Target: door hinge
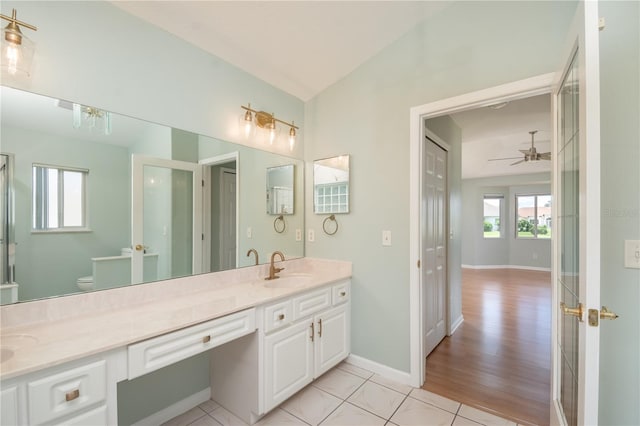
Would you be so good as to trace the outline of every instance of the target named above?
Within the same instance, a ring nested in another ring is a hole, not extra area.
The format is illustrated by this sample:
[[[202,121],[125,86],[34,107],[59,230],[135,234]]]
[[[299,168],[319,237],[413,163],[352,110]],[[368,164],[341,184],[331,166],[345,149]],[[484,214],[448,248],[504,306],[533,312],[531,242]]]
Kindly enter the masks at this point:
[[[204,187],[205,185],[205,181],[203,180],[201,180],[201,186]]]
[[[417,268],[420,268],[421,266],[421,260],[418,260],[417,263]]]
[[[201,234],[201,240],[204,241],[205,239],[205,238],[204,234]]]

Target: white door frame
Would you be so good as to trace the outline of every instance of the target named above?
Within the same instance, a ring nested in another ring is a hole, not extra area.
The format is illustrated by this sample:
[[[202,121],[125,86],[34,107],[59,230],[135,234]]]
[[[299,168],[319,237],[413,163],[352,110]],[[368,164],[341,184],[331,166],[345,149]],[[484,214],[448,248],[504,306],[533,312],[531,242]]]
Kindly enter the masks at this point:
[[[181,170],[192,172],[193,204],[192,221],[193,225],[192,232],[193,243],[192,274],[200,273],[202,262],[202,253],[197,242],[202,232],[201,223],[202,201],[201,193],[198,189],[201,181],[201,169],[194,163],[182,161],[150,157],[138,154],[132,154],[132,201],[131,205],[132,213],[131,226],[132,248],[131,271],[133,284],[143,282],[143,274],[144,270],[142,250],[136,250],[136,245],[144,245],[144,234],[143,230],[144,218],[143,202],[144,198],[144,166],[149,166]]]
[[[204,237],[202,241],[202,254],[203,270],[208,271],[210,267],[210,257],[211,213],[211,178],[210,167],[212,166],[235,162],[236,166],[236,255],[235,264],[239,266],[239,232],[240,178],[240,169],[239,152],[236,151],[203,159],[198,162],[205,170],[203,173],[204,186],[203,187],[203,213],[202,218],[203,222],[202,227]]]
[[[422,304],[420,270],[417,266],[417,262],[420,258],[420,187],[422,172],[421,156],[422,142],[425,138],[424,121],[430,118],[476,108],[483,107],[502,102],[511,101],[528,97],[551,93],[554,80],[555,73],[549,73],[518,81],[461,95],[410,108],[410,254],[409,261],[410,299],[410,386],[421,387],[424,381],[425,373],[425,362],[422,352],[423,344],[422,339],[423,334],[421,321],[423,308]],[[448,323],[450,327],[454,319],[449,318]],[[461,230],[451,230],[459,233]]]

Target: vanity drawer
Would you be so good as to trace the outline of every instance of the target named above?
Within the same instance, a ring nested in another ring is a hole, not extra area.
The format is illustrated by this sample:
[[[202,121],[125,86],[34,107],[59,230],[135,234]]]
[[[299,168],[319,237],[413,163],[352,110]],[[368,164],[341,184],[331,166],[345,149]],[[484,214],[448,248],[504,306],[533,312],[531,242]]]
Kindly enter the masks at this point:
[[[329,287],[300,296],[293,298],[293,319],[296,320],[306,317],[331,306],[332,300],[331,288]]]
[[[78,412],[94,404],[106,400],[106,361],[103,360],[71,369],[36,380],[27,383],[29,420],[29,424],[40,424]]]
[[[293,307],[292,300],[288,299],[277,303],[266,306],[264,310],[264,332],[268,333],[290,324],[293,318]]]
[[[348,301],[350,297],[350,281],[346,281],[339,284],[333,286],[332,288],[333,296],[332,294],[333,306]]]
[[[210,349],[255,331],[255,309],[249,309],[157,337],[128,346],[128,378],[132,379],[143,375]]]

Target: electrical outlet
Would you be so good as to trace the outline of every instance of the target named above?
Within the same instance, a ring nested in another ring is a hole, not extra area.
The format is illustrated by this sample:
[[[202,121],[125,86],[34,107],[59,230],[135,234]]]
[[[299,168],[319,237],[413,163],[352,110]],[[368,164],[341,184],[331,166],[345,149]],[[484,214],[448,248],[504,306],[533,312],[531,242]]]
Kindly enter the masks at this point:
[[[624,260],[624,264],[625,268],[631,268],[640,269],[640,240],[625,240]]]
[[[298,241],[302,241],[302,233],[301,229],[296,229],[295,234],[295,240]]]
[[[315,233],[313,229],[309,229],[308,232],[308,241],[310,242],[314,242],[315,240]]]

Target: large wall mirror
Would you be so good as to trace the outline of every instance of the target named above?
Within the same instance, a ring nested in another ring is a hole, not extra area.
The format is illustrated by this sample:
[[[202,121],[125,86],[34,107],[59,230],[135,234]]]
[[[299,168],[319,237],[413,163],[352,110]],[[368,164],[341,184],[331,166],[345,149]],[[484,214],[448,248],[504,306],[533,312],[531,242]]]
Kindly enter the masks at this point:
[[[253,265],[256,258],[246,256],[250,248],[256,249],[263,264],[272,252],[280,249],[288,258],[303,257],[304,243],[295,239],[295,231],[304,229],[302,161],[245,146],[2,86],[1,91],[2,115],[1,119],[0,174],[2,232],[0,281],[3,303],[49,297]],[[291,167],[291,209],[286,232],[276,233],[273,229],[273,218],[264,211],[264,195],[269,169]]]
[[[349,167],[350,159],[348,154],[334,157],[317,160],[314,161],[313,175],[314,185],[314,213],[321,214],[349,213]]]

